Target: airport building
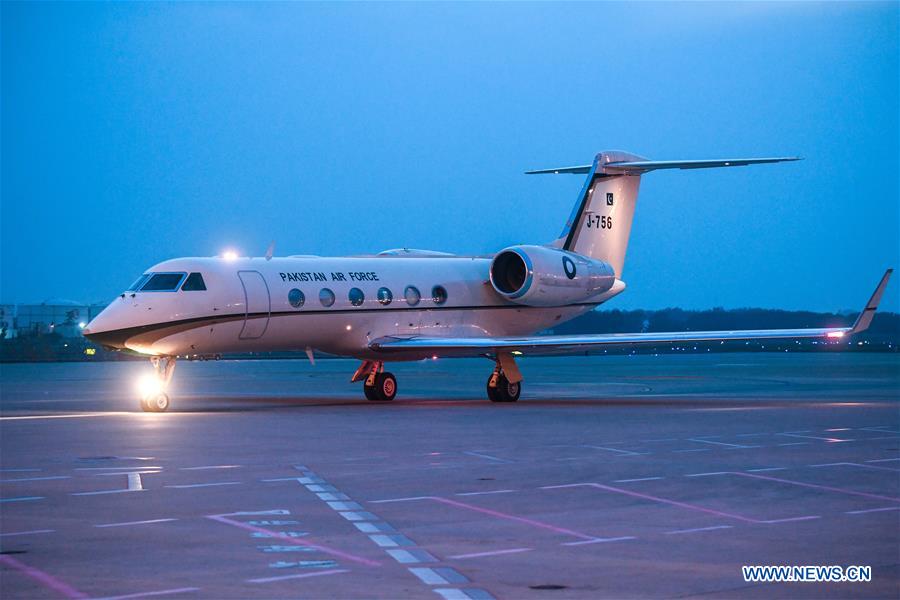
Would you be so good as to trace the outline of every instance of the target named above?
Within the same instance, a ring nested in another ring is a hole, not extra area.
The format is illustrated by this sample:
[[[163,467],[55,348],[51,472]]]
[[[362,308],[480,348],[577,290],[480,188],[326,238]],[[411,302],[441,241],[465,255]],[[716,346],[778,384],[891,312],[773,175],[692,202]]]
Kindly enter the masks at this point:
[[[81,329],[107,305],[103,303],[88,304],[64,299],[51,299],[39,304],[0,304],[0,339],[8,339],[56,334],[65,338],[81,338]]]

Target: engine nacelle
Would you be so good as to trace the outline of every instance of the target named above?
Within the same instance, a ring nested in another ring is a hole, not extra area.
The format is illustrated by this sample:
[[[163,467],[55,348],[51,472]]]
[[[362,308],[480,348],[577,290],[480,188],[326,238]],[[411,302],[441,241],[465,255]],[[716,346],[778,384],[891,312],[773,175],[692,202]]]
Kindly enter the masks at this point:
[[[562,250],[544,246],[520,245],[504,249],[495,256],[490,267],[490,282],[498,294],[514,302],[530,306],[558,306],[580,302],[611,289],[616,279],[612,267],[607,263]]]

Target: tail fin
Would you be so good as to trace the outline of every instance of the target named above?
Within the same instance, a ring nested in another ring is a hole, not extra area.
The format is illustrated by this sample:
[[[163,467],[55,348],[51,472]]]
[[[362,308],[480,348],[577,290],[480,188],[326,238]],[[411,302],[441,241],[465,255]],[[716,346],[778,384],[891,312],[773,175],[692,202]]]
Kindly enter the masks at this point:
[[[659,169],[685,169],[740,166],[755,164],[799,160],[794,157],[675,161],[652,161],[621,151],[605,151],[597,154],[591,165],[547,169],[525,172],[529,174],[587,174],[585,184],[560,236],[552,245],[570,251],[607,262],[613,267],[616,276],[621,278],[640,182],[640,176],[644,173]]]

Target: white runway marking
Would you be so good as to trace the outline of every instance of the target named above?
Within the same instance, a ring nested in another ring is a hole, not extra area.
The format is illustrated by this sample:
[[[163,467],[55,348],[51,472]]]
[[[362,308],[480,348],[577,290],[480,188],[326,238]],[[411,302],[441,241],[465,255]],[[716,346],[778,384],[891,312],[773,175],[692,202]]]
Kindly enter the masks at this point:
[[[317,571],[313,572],[289,575],[254,579],[247,579],[246,581],[250,583],[266,583],[271,582],[314,577],[331,575],[349,572],[347,569],[330,569],[332,570]]]
[[[349,501],[347,502],[326,502],[327,505],[334,510],[339,511],[352,511],[361,510],[362,506],[355,502]]]
[[[413,567],[408,570],[417,577],[424,583],[428,585],[444,585],[450,583],[432,568],[418,567]]]
[[[122,412],[106,412],[104,413],[85,413],[73,414],[51,415],[38,415],[16,416],[8,416],[0,417],[0,420],[36,420],[53,419],[76,418],[104,417],[123,416],[133,415],[138,413]]]
[[[702,452],[706,452],[711,450],[707,448],[699,448],[697,449],[686,449],[674,450],[671,452],[676,453],[683,453]]]
[[[747,472],[765,472],[776,471],[787,470],[787,467],[765,467],[767,468],[747,469]]]
[[[689,474],[683,475],[686,477],[702,477],[711,476],[726,475],[730,472],[706,472],[704,473],[699,473]]]
[[[840,442],[849,442],[854,441],[853,439],[831,438],[822,437],[818,436],[804,435],[800,435],[795,433],[778,433],[774,435],[790,437],[812,439],[816,440],[829,442],[833,443]]]
[[[185,593],[199,591],[200,588],[192,587],[181,588],[164,590],[147,592],[143,592],[98,599],[99,600],[126,600],[134,598],[140,598]]]
[[[586,540],[575,542],[569,542],[563,543],[560,545],[567,546],[577,546],[600,543],[604,543],[637,539],[635,536],[620,536],[622,537],[604,538],[598,538],[590,540]]]
[[[457,493],[453,495],[460,496],[466,496],[487,495],[496,494],[511,493],[517,490],[505,489],[503,490],[486,491],[478,492],[473,492]]]
[[[77,471],[121,471],[123,474],[135,469],[159,471],[164,468],[160,466],[142,466],[138,467],[119,466],[115,467],[81,467],[74,469]]]
[[[510,554],[532,551],[532,548],[514,548],[512,549],[480,552],[448,556],[449,559],[460,559],[477,558],[491,556]]]
[[[99,495],[121,493],[127,493],[135,491],[144,491],[142,490],[116,489],[114,490],[105,490],[84,492],[70,493],[70,495],[77,496],[86,496]]]
[[[881,459],[867,460],[864,462],[869,463],[874,463],[887,462],[900,461],[900,458],[887,458],[885,459]]]
[[[647,454],[649,453],[642,453],[612,448],[585,444],[580,447],[582,447],[613,452],[625,456],[638,456]]]
[[[127,473],[128,479],[128,491],[143,491],[143,487],[142,483],[141,474],[137,472]]]
[[[819,515],[811,515],[807,516],[804,516],[769,520],[759,521],[760,523],[771,524],[775,524],[791,522],[800,521],[813,520],[821,518]]]
[[[418,496],[414,497],[407,497],[387,499],[368,501],[373,504],[384,503],[399,502],[410,501],[423,500],[430,499],[430,496]]]
[[[627,479],[615,480],[614,483],[621,483],[640,482],[644,481],[661,480],[665,478],[658,476],[656,477],[651,477],[637,478]]]
[[[139,521],[125,522],[102,524],[94,525],[94,527],[99,528],[103,528],[127,526],[149,524],[168,522],[176,521],[176,518],[159,518],[161,519],[156,519]]]
[[[0,473],[12,473],[33,472],[38,472],[43,469],[29,468],[9,468],[7,469],[0,469]]]
[[[809,445],[809,442],[795,442],[791,443],[781,443],[777,445],[781,447],[788,446]]]
[[[514,462],[512,461],[496,457],[482,453],[471,451],[464,451],[463,454],[482,458],[499,463],[510,464]]]
[[[417,550],[389,549],[385,551],[400,564],[428,563],[437,562],[436,558],[424,550]]]
[[[180,489],[197,488],[218,486],[237,485],[243,482],[217,482],[215,483],[192,484],[176,485],[168,485],[164,487],[171,488]]]
[[[242,465],[215,465],[213,466],[205,466],[187,467],[183,467],[178,470],[190,471],[199,470],[227,469],[240,468]]]
[[[56,530],[48,529],[42,529],[40,530],[35,530],[18,532],[0,533],[0,537],[9,537],[16,536],[33,535],[37,534],[52,533]]]
[[[0,480],[0,483],[29,482],[34,481],[56,480],[65,479],[71,478],[71,476],[45,476],[47,477],[42,477],[20,478]]]
[[[676,530],[664,532],[667,535],[687,534],[688,533],[700,532],[716,530],[733,528],[733,526],[727,525],[720,525],[718,526],[714,526],[690,529]]]
[[[846,514],[864,514],[869,513],[880,512],[893,511],[900,510],[900,507],[895,506],[893,507],[887,507],[871,509],[851,511],[847,511]]]
[[[758,446],[750,446],[723,442],[719,442],[711,440],[696,438],[689,438],[687,441],[710,444],[720,446],[738,449],[745,449],[757,447]]]

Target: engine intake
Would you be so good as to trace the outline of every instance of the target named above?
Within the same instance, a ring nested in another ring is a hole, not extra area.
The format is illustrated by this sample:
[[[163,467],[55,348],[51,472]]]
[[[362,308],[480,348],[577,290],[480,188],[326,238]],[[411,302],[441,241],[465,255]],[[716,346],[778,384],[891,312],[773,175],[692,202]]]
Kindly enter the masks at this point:
[[[507,299],[520,304],[534,306],[558,306],[580,302],[610,290],[616,280],[612,267],[608,263],[551,247],[522,245],[505,248],[495,256],[490,267],[490,281],[496,292]]]

